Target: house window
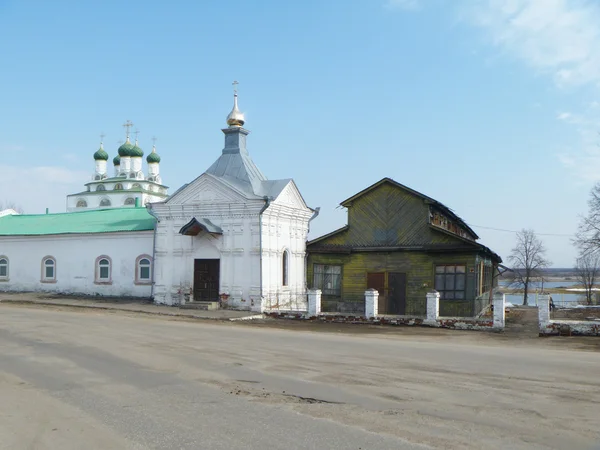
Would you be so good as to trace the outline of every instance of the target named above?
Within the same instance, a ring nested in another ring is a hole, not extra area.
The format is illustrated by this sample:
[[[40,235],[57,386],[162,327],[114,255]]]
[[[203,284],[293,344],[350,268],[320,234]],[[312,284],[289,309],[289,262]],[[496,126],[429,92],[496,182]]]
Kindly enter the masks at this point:
[[[86,208],[87,206],[87,202],[85,200],[81,199],[77,201],[76,207],[79,208]]]
[[[9,270],[9,265],[8,258],[4,256],[3,256],[1,257],[0,258],[0,281],[3,281],[8,280]]]
[[[314,278],[313,287],[321,290],[323,295],[341,296],[341,284],[342,266],[338,265],[328,265],[314,264]]]
[[[100,203],[101,208],[103,206],[111,206],[111,203],[109,199],[102,199]]]
[[[104,191],[106,190],[104,185],[99,185],[96,187],[96,191]]]
[[[48,256],[42,259],[42,273],[41,282],[56,282],[56,259],[50,256]]]
[[[126,199],[124,203],[126,205],[134,205],[135,203],[135,199],[130,197]]]
[[[287,250],[284,250],[282,256],[282,285],[284,286],[288,286],[288,274],[289,258],[289,254]]]
[[[437,265],[435,268],[435,280],[434,284],[435,288],[440,294],[440,299],[445,300],[464,300],[466,293],[466,265]]]
[[[152,260],[150,256],[146,255],[140,255],[136,260],[136,284],[150,284],[152,281]]]
[[[96,283],[105,284],[110,284],[112,280],[111,279],[112,266],[111,259],[107,256],[101,256],[96,259]]]

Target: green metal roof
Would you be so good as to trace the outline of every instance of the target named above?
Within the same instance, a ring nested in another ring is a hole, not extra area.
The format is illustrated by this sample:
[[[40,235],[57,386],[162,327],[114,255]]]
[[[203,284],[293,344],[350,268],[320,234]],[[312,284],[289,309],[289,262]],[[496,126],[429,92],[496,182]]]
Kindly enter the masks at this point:
[[[146,208],[118,208],[54,214],[22,215],[8,215],[0,218],[0,236],[25,236],[71,234],[80,234],[143,231],[154,230],[155,218],[149,214]]]

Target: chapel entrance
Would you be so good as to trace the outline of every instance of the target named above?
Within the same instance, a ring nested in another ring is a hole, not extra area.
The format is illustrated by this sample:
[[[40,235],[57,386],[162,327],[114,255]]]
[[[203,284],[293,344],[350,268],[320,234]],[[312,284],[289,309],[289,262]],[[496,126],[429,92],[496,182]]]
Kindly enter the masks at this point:
[[[211,302],[215,302],[219,300],[219,279],[220,259],[194,259],[194,283],[193,287],[194,291],[194,301]]]
[[[372,272],[367,274],[367,289],[375,289],[379,292],[378,303],[378,314],[404,315],[406,310],[406,274],[397,272]]]

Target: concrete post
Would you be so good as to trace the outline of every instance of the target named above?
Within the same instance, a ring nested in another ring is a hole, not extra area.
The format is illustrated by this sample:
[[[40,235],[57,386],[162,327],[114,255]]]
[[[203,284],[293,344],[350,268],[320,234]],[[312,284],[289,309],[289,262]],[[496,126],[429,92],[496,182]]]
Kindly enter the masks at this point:
[[[496,292],[493,296],[493,328],[504,329],[505,325],[505,294],[500,292]]]
[[[550,295],[546,294],[540,294],[537,299],[538,311],[539,325],[540,331],[546,327],[550,321]]]
[[[376,318],[378,314],[378,302],[379,292],[374,289],[369,289],[365,291],[365,318]]]
[[[433,290],[428,292],[426,296],[426,319],[424,323],[431,324],[437,324],[439,317],[439,302],[440,296],[439,292]]]
[[[308,315],[312,317],[321,315],[321,301],[322,291],[318,289],[309,289],[307,294],[308,298]]]

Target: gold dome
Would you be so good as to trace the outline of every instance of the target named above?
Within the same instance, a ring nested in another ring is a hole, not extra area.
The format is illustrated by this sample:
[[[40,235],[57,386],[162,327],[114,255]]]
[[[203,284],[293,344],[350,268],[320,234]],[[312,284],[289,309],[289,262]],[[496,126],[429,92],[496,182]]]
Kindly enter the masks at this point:
[[[242,127],[245,122],[244,114],[238,109],[237,97],[238,97],[236,92],[234,95],[234,105],[232,110],[227,117],[226,123],[231,127]]]

